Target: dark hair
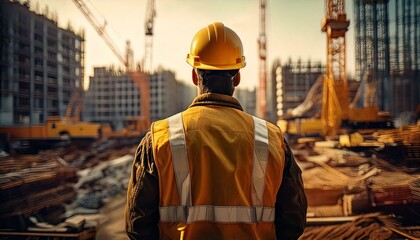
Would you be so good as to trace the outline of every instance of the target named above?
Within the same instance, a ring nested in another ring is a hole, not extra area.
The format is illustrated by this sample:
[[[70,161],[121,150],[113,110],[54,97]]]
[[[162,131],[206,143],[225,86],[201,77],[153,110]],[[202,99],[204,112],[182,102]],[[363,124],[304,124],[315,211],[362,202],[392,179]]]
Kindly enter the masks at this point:
[[[234,90],[233,81],[236,77],[238,71],[237,69],[233,70],[208,70],[196,69],[199,81],[201,83],[202,93],[216,93],[228,95],[233,95]]]

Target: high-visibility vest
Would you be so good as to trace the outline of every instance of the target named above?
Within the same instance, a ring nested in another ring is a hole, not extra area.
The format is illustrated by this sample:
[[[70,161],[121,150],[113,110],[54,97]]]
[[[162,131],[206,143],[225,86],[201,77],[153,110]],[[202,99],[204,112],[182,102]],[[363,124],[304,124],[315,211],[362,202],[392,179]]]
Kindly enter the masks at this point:
[[[284,166],[284,146],[283,137],[278,127],[261,119],[254,117],[234,108],[195,106],[188,109],[167,119],[155,122],[151,127],[154,158],[158,172],[160,199],[159,208],[160,220],[159,224],[160,234],[160,239],[179,239],[180,233],[177,229],[179,224],[186,224],[185,231],[185,239],[275,239],[274,221],[276,196],[281,183]]]

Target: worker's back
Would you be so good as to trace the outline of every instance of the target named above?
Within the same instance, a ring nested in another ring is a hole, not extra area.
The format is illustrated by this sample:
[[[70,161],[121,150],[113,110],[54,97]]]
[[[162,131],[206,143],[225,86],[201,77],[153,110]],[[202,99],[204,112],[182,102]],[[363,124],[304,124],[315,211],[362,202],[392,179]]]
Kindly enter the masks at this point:
[[[185,231],[185,239],[275,239],[275,233],[274,222],[276,195],[281,183],[284,162],[283,139],[277,127],[262,120],[253,117],[234,107],[223,106],[223,97],[231,101],[232,97],[213,94],[219,100],[214,103],[204,101],[196,106],[191,107],[182,113],[165,120],[156,122],[152,127],[154,156],[159,175],[160,193],[160,235],[162,239],[168,238],[172,239],[180,233],[176,231],[177,223],[187,223]]]

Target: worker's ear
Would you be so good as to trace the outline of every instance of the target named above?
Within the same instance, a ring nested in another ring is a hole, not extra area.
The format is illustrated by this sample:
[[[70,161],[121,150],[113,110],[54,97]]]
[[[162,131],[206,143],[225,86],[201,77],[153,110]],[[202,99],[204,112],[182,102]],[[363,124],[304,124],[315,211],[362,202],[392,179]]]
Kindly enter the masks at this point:
[[[240,71],[237,72],[239,73],[237,73],[235,78],[234,81],[234,85],[235,87],[239,85],[240,83],[241,76],[240,75]]]
[[[196,72],[195,69],[192,69],[192,80],[195,86],[196,85],[197,87],[198,83],[198,77]]]

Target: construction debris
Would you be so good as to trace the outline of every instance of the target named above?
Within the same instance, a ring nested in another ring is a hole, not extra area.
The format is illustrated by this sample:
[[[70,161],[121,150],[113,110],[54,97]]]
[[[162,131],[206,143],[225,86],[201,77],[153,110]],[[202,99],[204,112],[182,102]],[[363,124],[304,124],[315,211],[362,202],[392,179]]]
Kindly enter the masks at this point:
[[[385,148],[356,148],[350,145],[348,149],[342,149],[336,141],[312,142],[308,139],[299,142],[294,146],[294,152],[299,164],[303,171],[302,175],[308,200],[308,225],[301,239],[417,239],[420,235],[420,189],[420,172],[418,166],[420,158],[416,157],[412,158],[408,157],[412,162],[407,162],[407,155],[400,155],[398,164],[391,164],[399,159],[390,160],[388,155],[384,160],[378,155]],[[363,132],[364,138],[369,134],[371,141],[380,141],[385,147],[400,144],[409,149],[413,156],[417,156],[420,152],[417,148],[417,143],[420,135],[418,126],[403,129]],[[383,135],[394,136],[392,141]],[[398,131],[404,131],[407,133],[399,135]]]
[[[419,239],[420,235],[420,227],[410,228],[401,228],[393,219],[388,216],[386,216],[375,213],[376,214],[370,214],[359,217],[352,221],[345,223],[322,226],[310,226],[306,228],[304,233],[300,238],[300,240],[308,240],[341,239],[367,239],[371,240],[388,239]]]
[[[125,194],[130,168],[136,145],[131,144],[125,147],[121,142],[106,141],[83,145],[75,144],[57,149],[44,151],[36,155],[11,155],[3,154],[0,160],[0,194],[2,201],[0,208],[0,235],[17,236],[24,234],[31,236],[58,236],[51,233],[74,233],[92,235],[100,223],[104,221],[104,216],[99,214],[99,208],[108,200],[118,194]]]

